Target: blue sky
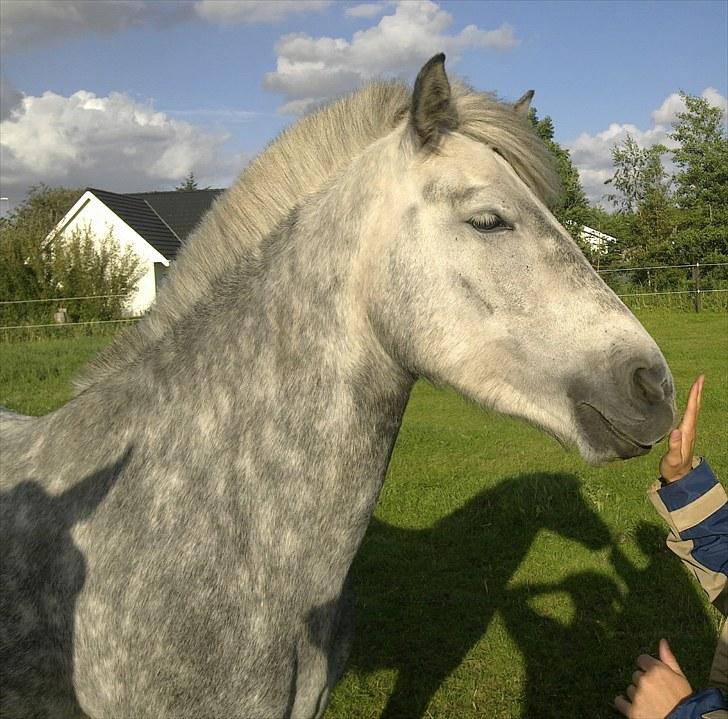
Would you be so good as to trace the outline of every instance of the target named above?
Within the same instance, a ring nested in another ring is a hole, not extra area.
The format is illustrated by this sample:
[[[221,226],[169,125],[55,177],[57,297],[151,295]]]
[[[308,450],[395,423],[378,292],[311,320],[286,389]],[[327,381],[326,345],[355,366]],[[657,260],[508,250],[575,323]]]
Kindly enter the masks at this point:
[[[192,169],[204,185],[227,186],[246,162],[311,103],[325,100],[377,76],[399,76],[411,82],[419,66],[436,51],[446,50],[449,72],[464,77],[473,85],[513,100],[532,87],[539,112],[553,117],[558,140],[571,150],[589,195],[597,200],[609,171],[609,148],[630,132],[643,144],[666,140],[672,117],[681,109],[678,90],[704,96],[724,108],[728,91],[728,2],[477,2],[328,2],[324,0],[280,0],[273,2],[222,0],[150,1],[2,0],[2,102],[0,191],[14,206],[34,182],[71,186],[97,186],[116,191],[170,189]]]

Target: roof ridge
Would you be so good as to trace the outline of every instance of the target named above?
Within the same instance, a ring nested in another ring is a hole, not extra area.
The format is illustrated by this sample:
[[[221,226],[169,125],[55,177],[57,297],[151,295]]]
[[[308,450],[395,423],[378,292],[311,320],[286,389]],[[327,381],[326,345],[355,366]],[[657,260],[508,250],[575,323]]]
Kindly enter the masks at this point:
[[[145,205],[151,209],[155,216],[157,216],[160,220],[180,243],[181,244],[182,240],[176,232],[156,210],[147,200],[140,198],[136,198],[141,200]]]
[[[160,194],[165,194],[174,195],[182,193],[212,192],[224,192],[226,188],[201,188],[203,189],[187,190],[164,190],[148,191],[128,193],[123,193],[134,196]]]

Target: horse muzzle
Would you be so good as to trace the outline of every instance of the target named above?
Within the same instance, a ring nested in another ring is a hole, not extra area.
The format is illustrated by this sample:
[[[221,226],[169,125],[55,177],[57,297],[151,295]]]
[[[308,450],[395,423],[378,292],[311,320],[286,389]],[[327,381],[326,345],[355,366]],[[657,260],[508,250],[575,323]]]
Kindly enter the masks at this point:
[[[605,382],[577,381],[571,386],[570,395],[575,405],[574,414],[579,433],[594,454],[604,460],[629,458],[645,454],[670,431],[674,423],[676,414],[673,383],[669,368],[660,356],[656,361],[646,362],[633,358],[620,366],[614,367]]]

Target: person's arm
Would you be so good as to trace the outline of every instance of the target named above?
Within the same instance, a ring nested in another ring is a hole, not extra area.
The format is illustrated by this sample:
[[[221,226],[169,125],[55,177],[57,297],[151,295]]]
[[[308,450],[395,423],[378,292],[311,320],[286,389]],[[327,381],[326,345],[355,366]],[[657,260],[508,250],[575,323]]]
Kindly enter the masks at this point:
[[[696,577],[716,607],[724,614],[728,614],[728,496],[705,460],[697,460],[693,457],[697,422],[704,379],[701,375],[692,386],[684,416],[679,428],[670,433],[667,450],[660,463],[661,480],[650,489],[649,497],[658,512],[671,529],[666,544],[685,564]]]
[[[728,509],[725,492],[714,476],[707,462],[693,459],[696,428],[704,379],[701,375],[691,388],[685,413],[679,427],[671,432],[668,441],[668,450],[660,462],[660,481],[650,490],[650,499],[670,527],[668,547],[679,556],[694,573],[714,603],[725,612],[728,563]],[[637,660],[638,669],[623,696],[615,697],[615,709],[630,719],[728,719],[728,707],[720,690],[712,689],[694,693],[666,640],[662,639],[659,645],[659,659],[643,654]]]

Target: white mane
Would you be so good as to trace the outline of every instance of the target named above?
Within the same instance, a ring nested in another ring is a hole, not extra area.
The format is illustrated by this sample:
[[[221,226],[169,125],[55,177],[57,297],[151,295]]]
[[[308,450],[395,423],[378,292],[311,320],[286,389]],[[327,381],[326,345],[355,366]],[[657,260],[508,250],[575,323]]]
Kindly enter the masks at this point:
[[[390,132],[408,116],[411,90],[401,82],[371,84],[308,115],[282,133],[247,167],[229,190],[218,199],[185,244],[164,289],[150,315],[124,332],[94,360],[77,384],[79,392],[120,368],[135,362],[142,352],[154,345],[185,316],[232,264],[244,257],[255,257],[263,240],[305,197],[322,189],[328,181],[368,146]],[[549,151],[536,135],[528,120],[514,111],[513,106],[461,85],[454,85],[452,96],[458,119],[458,132],[497,149],[529,187],[547,203],[557,195],[559,187]]]

